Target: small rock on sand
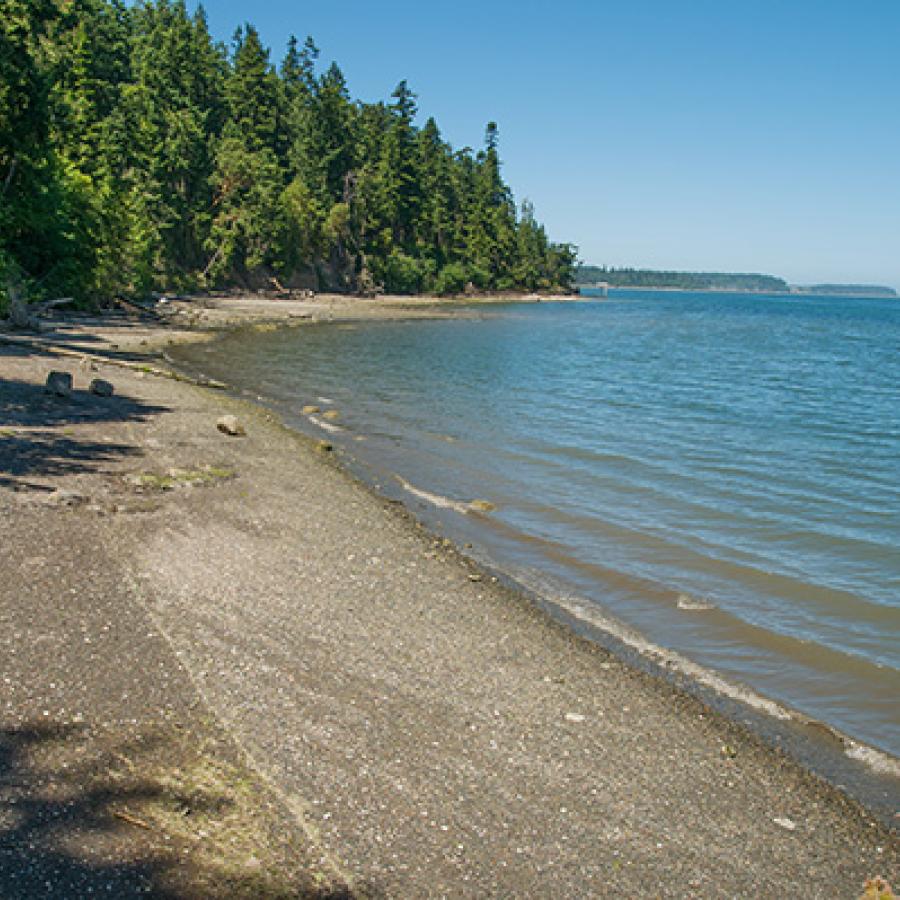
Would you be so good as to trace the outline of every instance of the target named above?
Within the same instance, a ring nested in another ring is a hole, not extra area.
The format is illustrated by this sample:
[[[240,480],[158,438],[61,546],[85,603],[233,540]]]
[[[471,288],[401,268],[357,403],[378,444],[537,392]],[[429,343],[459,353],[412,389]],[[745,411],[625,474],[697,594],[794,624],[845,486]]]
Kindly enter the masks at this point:
[[[568,722],[575,723],[581,723],[585,721],[585,715],[578,713],[570,712],[565,714],[565,718]]]
[[[217,427],[219,431],[230,436],[242,436],[246,435],[246,430],[239,422],[235,416],[230,414],[221,417],[217,422]]]
[[[67,398],[71,396],[73,385],[72,375],[68,373],[59,371],[51,371],[46,378],[45,391],[56,396]]]
[[[95,378],[90,382],[89,391],[93,394],[102,397],[111,397],[114,392],[114,386],[108,381],[99,378]]]
[[[47,502],[51,505],[65,507],[73,507],[88,504],[89,498],[75,491],[58,488],[49,495]]]

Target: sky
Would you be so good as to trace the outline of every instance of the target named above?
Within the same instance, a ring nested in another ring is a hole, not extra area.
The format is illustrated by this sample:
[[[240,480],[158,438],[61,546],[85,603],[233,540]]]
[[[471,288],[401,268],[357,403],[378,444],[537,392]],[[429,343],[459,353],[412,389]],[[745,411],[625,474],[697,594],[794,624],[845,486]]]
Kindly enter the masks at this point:
[[[385,99],[403,78],[418,95],[420,124],[431,114],[454,147],[481,147],[486,122],[498,122],[504,175],[518,200],[532,200],[552,239],[577,244],[581,260],[595,264],[686,270],[760,272],[779,275],[794,283],[837,282],[884,283],[900,289],[900,0],[555,0],[456,0],[448,4],[397,0],[302,3],[297,0],[205,0],[213,35],[227,42],[238,24],[252,22],[279,62],[289,34],[312,35],[322,52],[320,63],[338,62],[356,99]]]

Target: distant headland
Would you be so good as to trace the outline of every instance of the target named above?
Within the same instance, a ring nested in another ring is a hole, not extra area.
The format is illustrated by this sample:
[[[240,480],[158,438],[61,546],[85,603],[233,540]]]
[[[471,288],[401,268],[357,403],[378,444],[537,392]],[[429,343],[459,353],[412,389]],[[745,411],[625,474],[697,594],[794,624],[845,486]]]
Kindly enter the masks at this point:
[[[888,286],[868,284],[842,284],[828,283],[808,285],[792,285],[780,277],[757,273],[688,272],[611,267],[590,265],[581,265],[576,270],[575,283],[577,287],[591,287],[599,285],[620,288],[656,288],[703,291],[740,291],[745,292],[829,295],[894,298],[898,296],[896,291]]]

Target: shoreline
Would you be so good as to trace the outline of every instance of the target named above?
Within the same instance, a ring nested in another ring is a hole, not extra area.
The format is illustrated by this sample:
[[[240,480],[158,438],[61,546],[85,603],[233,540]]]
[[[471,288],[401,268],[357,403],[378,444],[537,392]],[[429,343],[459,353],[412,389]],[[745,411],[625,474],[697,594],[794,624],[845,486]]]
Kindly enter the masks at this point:
[[[483,545],[460,553],[473,564],[482,566],[572,629],[647,672],[691,694],[733,721],[744,721],[771,746],[781,750],[788,746],[790,755],[831,784],[839,785],[890,824],[897,810],[888,797],[900,788],[900,759],[883,748],[800,709],[783,699],[776,699],[733,676],[694,661],[690,656],[651,639],[598,602],[524,581],[486,553]],[[439,538],[450,536],[458,548],[471,537],[478,541],[479,516],[468,516],[475,510],[463,501],[436,495],[389,472],[373,470],[348,435],[335,434],[345,430],[326,421],[318,414],[296,413],[287,427],[310,437],[336,442],[337,457],[353,476],[378,497],[402,503],[412,515]],[[275,402],[256,393],[248,386],[240,396],[281,416]],[[197,363],[165,356],[176,369],[205,376]],[[355,314],[334,319],[335,325],[347,321],[378,321],[384,313],[369,316]],[[448,308],[440,317],[467,317],[480,314],[469,309]],[[467,517],[472,526],[459,527],[459,516]],[[251,322],[236,330],[257,331]],[[498,298],[499,303],[517,302],[518,298]],[[435,317],[420,310],[414,318]],[[406,318],[401,308],[394,308],[399,318]],[[363,433],[353,439],[365,439]]]
[[[825,299],[834,298],[895,300],[900,299],[900,293],[856,293],[852,292],[840,293],[833,292],[829,293],[809,291],[759,290],[740,288],[688,288],[668,286],[636,286],[608,285],[607,290],[639,292],[643,291],[681,293],[701,293],[754,295],[780,297],[813,298]],[[581,294],[581,290],[600,290],[596,286],[586,285],[575,285],[576,296],[584,297],[588,295]]]
[[[683,713],[682,719],[688,718],[695,724],[689,729],[684,721],[677,719],[670,723],[670,728],[674,729],[677,721],[679,731],[687,728],[683,738],[688,741],[683,746],[683,752],[690,753],[688,749],[695,741],[687,739],[687,734],[693,733],[693,728],[699,729],[694,736],[701,744],[706,742],[701,739],[705,731],[711,728],[728,735],[728,748],[733,750],[732,743],[738,748],[734,758],[723,752],[720,747],[714,747],[718,752],[713,754],[718,760],[714,766],[724,766],[728,769],[733,768],[731,760],[748,758],[748,761],[757,761],[761,767],[760,772],[773,768],[781,771],[786,768],[789,773],[789,779],[794,786],[793,790],[802,792],[808,799],[817,798],[814,802],[838,812],[838,819],[845,824],[834,826],[840,829],[848,827],[856,834],[855,841],[859,841],[870,827],[859,820],[859,833],[852,824],[859,816],[866,816],[861,812],[850,814],[852,806],[848,806],[843,796],[832,788],[820,783],[817,777],[797,771],[794,763],[787,760],[780,754],[765,746],[756,738],[745,732],[743,726],[719,719],[718,715],[710,711],[704,702],[688,697],[680,688],[665,684],[656,677],[643,676],[634,670],[624,666],[613,657],[606,658],[602,649],[594,645],[585,646],[585,639],[574,633],[557,633],[556,629],[563,631],[566,626],[551,623],[545,613],[534,608],[531,601],[518,591],[506,589],[499,585],[495,585],[490,579],[495,576],[483,573],[473,565],[471,561],[457,555],[456,551],[447,547],[416,524],[413,515],[405,510],[398,518],[396,506],[386,500],[367,487],[366,495],[369,499],[365,501],[361,499],[352,502],[365,506],[368,512],[359,512],[360,516],[374,515],[373,509],[376,505],[386,517],[383,522],[390,522],[399,519],[408,523],[399,526],[398,538],[410,547],[409,542],[423,542],[432,549],[426,551],[424,555],[416,553],[417,565],[437,566],[437,557],[441,557],[446,568],[436,583],[441,583],[441,579],[449,577],[446,573],[450,571],[458,572],[459,586],[456,590],[468,594],[474,592],[483,594],[482,602],[490,604],[496,611],[501,621],[486,619],[483,628],[495,628],[511,616],[530,632],[536,635],[545,634],[550,644],[557,648],[553,653],[558,653],[565,647],[570,648],[565,652],[567,657],[569,653],[573,654],[573,668],[583,670],[582,681],[586,691],[589,685],[594,685],[594,691],[607,679],[606,674],[613,668],[619,677],[615,682],[621,680],[632,685],[630,689],[632,698],[631,703],[643,706],[651,702],[653,697],[660,698],[663,705],[673,705],[680,708]],[[175,383],[166,387],[174,392],[171,399],[183,396],[179,403],[189,406],[197,405],[201,394],[204,398],[202,406],[207,407],[211,405],[235,409],[242,419],[247,418],[249,423],[248,430],[252,439],[254,430],[258,428],[266,432],[272,442],[279,445],[279,452],[283,454],[284,449],[280,444],[296,444],[304,458],[298,460],[298,465],[324,467],[318,476],[332,468],[332,464],[322,457],[321,453],[316,453],[314,445],[307,438],[300,436],[274,421],[273,417],[261,409],[254,411],[250,402],[234,400],[217,393],[213,396],[209,395],[209,391]],[[137,357],[153,350],[160,351],[176,338],[176,334],[169,330],[149,326],[145,329],[139,325],[131,327],[127,340],[109,341],[109,345],[118,344],[111,352],[129,355],[138,350]],[[292,307],[287,311],[286,324],[299,324],[290,321],[290,317],[324,315],[355,315],[367,317],[363,313],[370,313],[380,301],[357,301],[353,303],[339,303],[313,308],[307,304],[303,307]],[[249,489],[260,484],[266,485],[266,478],[270,477],[273,483],[284,480],[284,476],[277,471],[279,465],[287,465],[288,456],[279,455],[272,464],[273,473],[262,472],[259,467],[263,464],[258,460],[242,455],[240,465],[236,466],[238,473],[235,486],[239,485],[243,480]],[[149,571],[145,563],[144,572],[147,582],[153,585],[156,581],[155,591],[169,598],[161,607],[164,613],[169,607],[181,609],[179,602],[172,593],[174,586],[170,584],[165,590],[160,586],[163,582],[168,583],[174,575],[150,564]],[[222,500],[216,503],[227,503],[228,498],[224,495],[230,485],[224,485],[205,489],[194,488],[191,492],[180,492],[179,503],[189,502],[193,511],[187,517],[187,527],[192,527],[199,514],[198,510],[192,508],[204,489],[209,496],[222,494]],[[352,474],[340,469],[335,481],[331,484],[332,491],[336,489],[336,484],[341,481],[348,485],[347,498],[359,495],[359,482]],[[400,301],[383,304],[379,309],[379,315],[410,317],[401,308],[409,306],[408,297]],[[215,322],[208,321],[229,317],[233,320],[237,313],[235,306],[223,300],[224,306],[231,307],[226,310],[214,309],[212,314],[198,324],[206,328],[211,324],[216,327]],[[527,647],[525,658],[531,658],[535,653],[539,656],[549,651],[539,644],[530,643],[534,638],[524,639],[520,633],[513,638],[514,632],[510,632],[506,638],[520,642],[525,639],[523,647]],[[328,582],[333,583],[335,588],[340,584],[344,584],[345,588],[338,588],[338,597],[342,591],[351,589],[353,584],[343,581],[344,577],[339,569],[325,572],[319,572],[319,577]],[[424,634],[414,629],[410,634],[417,640],[424,640],[427,645],[439,637],[442,644],[448,639],[442,634],[433,630],[433,626],[426,626]],[[574,725],[581,726],[585,721],[594,718],[589,714],[572,712],[572,720],[562,715],[563,727],[570,728]],[[428,591],[424,594],[414,592],[410,597],[411,608],[420,608],[424,611],[430,609],[428,602]],[[129,380],[133,380],[131,387],[142,387],[141,382],[145,382],[143,387],[150,387],[148,383],[152,378],[155,388],[160,386],[155,384],[158,380],[152,376],[140,379],[141,371],[126,373]],[[148,529],[155,541],[163,541],[164,547],[167,541],[177,541],[177,535],[166,537],[158,524]],[[545,731],[543,726],[538,730],[545,736],[537,741],[538,745],[552,735],[555,742],[558,738],[559,725],[552,725],[549,731]],[[665,782],[671,781],[674,776],[677,780],[680,765],[673,763],[673,773],[658,772],[658,776]],[[413,684],[408,681],[408,676],[403,676],[397,684],[403,694],[410,690],[414,693]],[[647,733],[642,738],[653,743],[662,736],[653,730],[659,728],[651,723],[656,720],[652,717],[648,721],[648,728],[656,735],[653,739]],[[259,506],[260,502],[250,499],[249,504],[258,511],[254,514],[264,518],[270,511]],[[216,696],[207,696],[206,701],[221,716],[225,707],[217,706]],[[435,305],[428,302],[412,305],[417,314],[428,315],[429,313],[424,307]],[[271,321],[252,321],[248,318],[244,323],[251,327],[276,325]],[[868,871],[867,874],[873,875],[881,873],[889,876],[893,873],[890,864],[877,871]],[[363,655],[358,660],[364,667],[372,664],[372,660],[365,658],[365,649],[361,646],[358,652]],[[363,702],[366,692],[363,688],[361,692],[354,694],[350,699],[356,701],[355,705]],[[267,755],[257,750],[251,754],[255,761],[254,767],[260,769],[259,759]],[[172,452],[165,450],[165,441],[159,437],[164,446],[159,448],[150,447],[151,455]],[[96,326],[88,324],[89,334],[94,339],[103,331]],[[64,335],[67,345],[78,349],[78,341],[72,342],[72,332]],[[241,723],[233,721],[227,724],[230,732],[240,731]],[[243,453],[243,446],[232,444],[227,447],[235,453]],[[791,831],[784,826],[776,826],[774,835],[780,835],[779,828],[788,836]],[[737,777],[737,783],[743,784],[742,791],[750,790],[745,778]],[[281,502],[277,498],[278,490],[269,497],[273,506]],[[228,567],[233,566],[227,552],[221,561]],[[378,551],[385,555],[396,551],[388,549],[390,542]],[[187,339],[193,339],[204,332],[186,332]],[[193,575],[186,569],[185,583],[193,583]],[[286,507],[281,506],[281,511],[289,522],[291,515]],[[426,615],[426,621],[439,614],[436,608]],[[190,655],[190,650],[186,644],[180,644],[181,652]],[[378,704],[376,702],[370,709],[369,715],[376,716]],[[377,756],[370,761],[372,766],[385,762]],[[687,810],[680,807],[676,819],[687,815]],[[370,572],[371,563],[363,568],[366,577],[372,577]],[[630,728],[623,733],[619,725],[619,744],[624,734],[631,734]],[[580,701],[582,705],[587,701],[589,706],[592,698],[584,695]],[[258,575],[264,583],[268,577],[261,569]],[[877,856],[872,859],[882,859],[886,865],[889,858],[883,857],[884,847],[881,856]],[[653,871],[653,867],[645,860],[646,873]],[[612,718],[613,709],[606,709],[605,717]],[[254,467],[255,475],[249,471],[245,476],[242,470]],[[277,303],[282,310],[285,301],[269,301],[269,303]],[[183,559],[184,553],[174,555],[175,561]],[[262,311],[267,315],[271,314],[268,306],[264,306]],[[255,298],[247,301],[252,309],[256,302]],[[346,566],[351,570],[355,570],[354,560]],[[725,816],[727,811],[717,806],[720,815]],[[713,744],[719,744],[723,738],[718,735]],[[748,796],[746,805],[756,808]],[[523,690],[531,691],[527,679]],[[763,878],[763,873],[756,871],[754,877]],[[469,614],[474,614],[475,607],[468,606]],[[375,601],[378,594],[372,594],[369,601]],[[654,715],[658,718],[663,713],[658,709]],[[351,516],[347,527],[354,527]],[[233,327],[235,322],[231,321],[228,325],[219,327]],[[275,435],[284,431],[284,435],[281,439]],[[607,689],[617,689],[609,682]],[[833,852],[829,865],[835,862]],[[319,522],[322,527],[329,527],[327,523]],[[209,576],[209,569],[204,569],[204,575]],[[707,757],[704,766],[710,765],[710,761]],[[236,572],[231,572],[232,577],[239,577]],[[270,515],[275,517],[277,510],[273,510]],[[161,601],[149,600],[150,605]],[[556,684],[551,675],[550,685]],[[570,703],[577,707],[574,697]],[[807,831],[807,823],[803,824],[803,830]],[[756,825],[754,833],[758,833],[759,825]],[[508,297],[499,302],[510,302]],[[887,837],[888,844],[892,842],[893,838]],[[476,707],[474,706],[469,711],[470,716]],[[461,674],[455,674],[453,678],[460,678]],[[597,771],[598,775],[603,771],[602,767]],[[387,573],[382,573],[384,578],[388,578]],[[376,577],[374,585],[380,583]],[[244,738],[250,740],[245,731]],[[143,451],[148,452],[145,443]],[[388,724],[383,727],[390,731]],[[384,527],[394,529],[394,525]],[[294,473],[299,477],[300,470]],[[409,572],[416,571],[414,566]],[[323,622],[320,626],[327,629]],[[173,640],[178,643],[177,635]],[[322,609],[328,609],[327,603]],[[701,717],[697,725],[697,716]],[[595,702],[602,702],[598,697]],[[433,546],[437,540],[438,547]],[[732,772],[733,779],[737,773]],[[783,793],[784,784],[780,786]],[[209,339],[203,336],[198,339]],[[386,643],[385,648],[392,646]],[[137,551],[130,549],[132,554]],[[452,602],[446,597],[446,602]],[[538,727],[533,722],[534,729]],[[648,788],[651,794],[655,792]],[[481,694],[480,688],[476,693]],[[207,527],[214,527],[215,523]],[[172,567],[177,568],[180,563]],[[392,652],[385,649],[385,653]],[[444,314],[449,311],[440,311]],[[373,621],[372,626],[377,628]],[[351,551],[352,556],[357,555]],[[216,690],[210,692],[214,695]],[[258,306],[255,311],[260,311]],[[446,884],[452,884],[452,880]],[[451,666],[450,672],[454,671]],[[431,314],[436,311],[432,309]]]

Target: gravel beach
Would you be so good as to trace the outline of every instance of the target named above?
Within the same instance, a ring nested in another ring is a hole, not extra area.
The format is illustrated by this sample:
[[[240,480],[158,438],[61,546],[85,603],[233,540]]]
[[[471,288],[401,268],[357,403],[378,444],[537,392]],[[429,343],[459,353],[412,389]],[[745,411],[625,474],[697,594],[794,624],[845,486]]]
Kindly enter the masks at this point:
[[[109,889],[114,896],[665,897],[859,897],[866,877],[900,875],[897,834],[838,791],[690,696],[578,637],[471,564],[402,510],[351,479],[324,446],[286,429],[268,412],[213,389],[154,374],[155,354],[170,341],[208,338],[207,329],[246,322],[301,325],[307,320],[450,314],[428,303],[326,299],[291,302],[253,299],[170,305],[165,319],[61,320],[41,335],[0,346],[0,897],[81,896]],[[72,396],[48,395],[43,384],[51,369],[72,374]],[[87,391],[94,377],[114,385],[111,398]],[[216,426],[232,414],[245,433],[231,436]]]

